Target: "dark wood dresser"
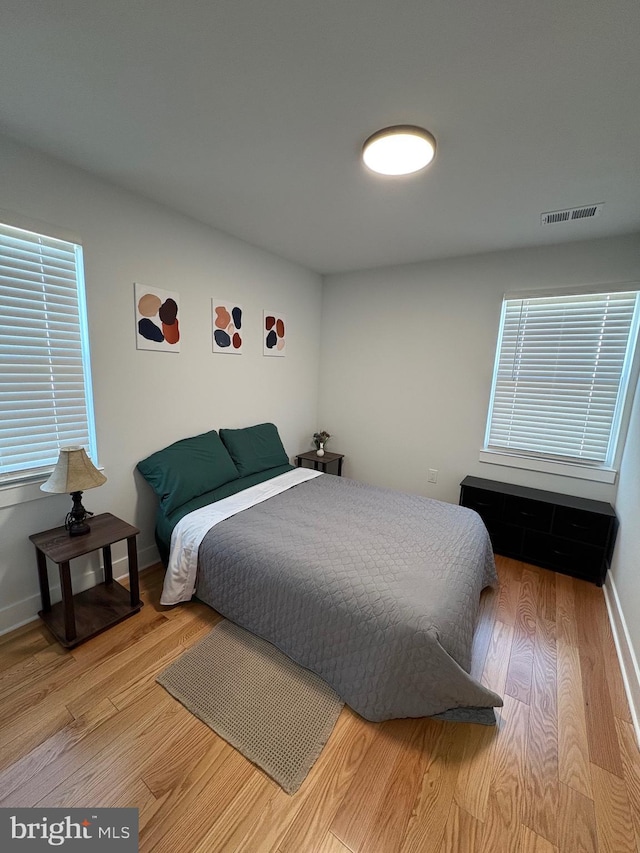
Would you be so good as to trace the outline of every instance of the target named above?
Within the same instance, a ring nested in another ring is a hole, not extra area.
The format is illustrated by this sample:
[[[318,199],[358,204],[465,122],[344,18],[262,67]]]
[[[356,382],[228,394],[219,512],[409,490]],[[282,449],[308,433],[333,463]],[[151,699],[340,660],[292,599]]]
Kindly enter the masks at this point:
[[[609,503],[493,481],[467,475],[461,484],[460,504],[478,512],[484,521],[489,533],[496,553],[517,559],[590,581],[602,587],[611,562],[618,524],[614,509]]]

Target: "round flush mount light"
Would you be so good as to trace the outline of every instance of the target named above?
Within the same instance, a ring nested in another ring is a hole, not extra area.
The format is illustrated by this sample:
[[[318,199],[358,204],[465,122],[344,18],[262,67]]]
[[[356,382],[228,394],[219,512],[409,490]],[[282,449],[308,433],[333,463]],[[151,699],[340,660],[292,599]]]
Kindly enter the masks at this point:
[[[435,154],[436,142],[432,134],[422,128],[409,125],[399,125],[380,130],[369,137],[364,144],[362,155],[365,165],[374,172],[384,175],[396,176],[414,173],[424,168],[432,161]]]

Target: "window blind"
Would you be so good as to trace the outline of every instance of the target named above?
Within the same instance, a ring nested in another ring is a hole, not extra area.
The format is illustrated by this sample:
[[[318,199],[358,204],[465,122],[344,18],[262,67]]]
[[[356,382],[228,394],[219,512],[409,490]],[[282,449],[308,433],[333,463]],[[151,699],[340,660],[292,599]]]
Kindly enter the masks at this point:
[[[0,482],[37,474],[55,464],[60,446],[83,445],[95,461],[95,450],[83,280],[81,246],[0,223]]]
[[[504,298],[503,309],[485,446],[490,449],[594,465],[610,465],[613,457],[619,419],[631,363],[638,322],[638,291],[590,293],[532,298]]]

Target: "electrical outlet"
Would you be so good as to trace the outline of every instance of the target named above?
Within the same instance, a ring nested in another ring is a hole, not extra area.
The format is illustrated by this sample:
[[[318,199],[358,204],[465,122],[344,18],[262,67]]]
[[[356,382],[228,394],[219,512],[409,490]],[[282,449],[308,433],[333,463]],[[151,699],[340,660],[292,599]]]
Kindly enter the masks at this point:
[[[428,472],[428,482],[431,483],[437,483],[438,474],[438,470],[436,469],[429,469]]]

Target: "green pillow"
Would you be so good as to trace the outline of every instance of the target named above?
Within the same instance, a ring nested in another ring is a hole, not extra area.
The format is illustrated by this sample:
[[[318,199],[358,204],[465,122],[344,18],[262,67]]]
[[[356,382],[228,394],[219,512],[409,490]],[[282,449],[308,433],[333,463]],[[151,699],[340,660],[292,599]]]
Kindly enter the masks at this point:
[[[272,423],[265,423],[241,429],[220,429],[220,436],[231,456],[241,476],[245,476],[289,463],[289,459],[283,446],[276,426]]]
[[[170,513],[192,499],[240,477],[238,470],[216,431],[209,432],[179,441],[155,453],[138,463],[137,468],[158,495],[164,513]]]

